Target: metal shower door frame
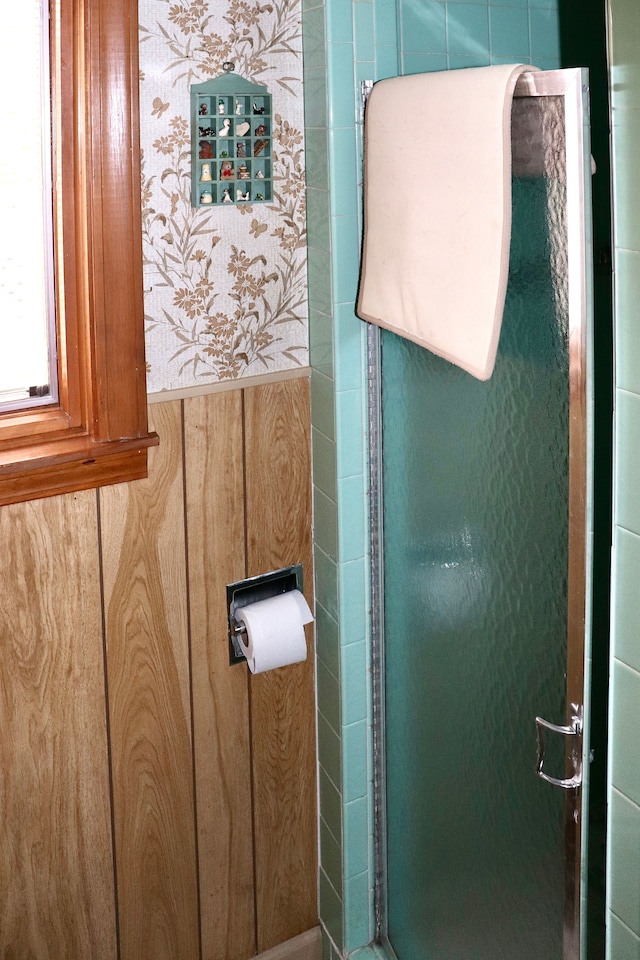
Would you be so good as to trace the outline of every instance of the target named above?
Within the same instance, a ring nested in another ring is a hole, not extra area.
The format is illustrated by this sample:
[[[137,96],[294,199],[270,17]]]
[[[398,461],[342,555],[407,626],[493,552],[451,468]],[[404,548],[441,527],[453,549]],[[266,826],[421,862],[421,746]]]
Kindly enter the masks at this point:
[[[581,906],[586,900],[586,800],[588,793],[588,697],[591,618],[592,520],[593,405],[592,384],[591,306],[593,302],[591,206],[591,169],[588,71],[584,68],[538,71],[523,74],[516,85],[514,97],[559,97],[563,98],[566,154],[567,272],[569,359],[569,494],[566,725],[573,728],[576,711],[582,719],[582,783],[565,790],[565,868],[563,960],[580,960],[585,956],[586,936]],[[384,598],[382,507],[382,448],[380,329],[368,324],[369,459],[372,596],[372,673],[373,695],[375,911],[376,939],[394,956],[387,938],[385,755],[384,732]],[[575,746],[567,736],[566,763],[567,779],[575,772]],[[363,107],[369,90],[363,92]]]

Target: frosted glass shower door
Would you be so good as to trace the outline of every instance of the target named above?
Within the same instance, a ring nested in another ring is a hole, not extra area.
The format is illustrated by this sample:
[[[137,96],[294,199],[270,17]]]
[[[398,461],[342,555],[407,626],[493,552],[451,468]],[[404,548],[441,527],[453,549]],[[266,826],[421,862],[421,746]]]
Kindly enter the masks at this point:
[[[516,102],[517,128],[539,132],[543,149],[514,158],[512,250],[508,294],[497,364],[492,378],[485,384],[410,342],[382,333],[382,445],[386,802],[386,926],[389,943],[400,960],[578,960],[578,909],[580,790],[555,787],[536,776],[536,715],[562,726],[571,714],[570,702],[582,703],[586,580],[586,458],[584,322],[588,312],[588,285],[585,281],[586,232],[582,218],[582,275],[571,281],[571,184],[567,182],[564,134],[566,102],[561,96]],[[567,737],[548,735],[544,770],[561,779],[572,771],[565,755]],[[577,866],[566,859],[578,845]]]

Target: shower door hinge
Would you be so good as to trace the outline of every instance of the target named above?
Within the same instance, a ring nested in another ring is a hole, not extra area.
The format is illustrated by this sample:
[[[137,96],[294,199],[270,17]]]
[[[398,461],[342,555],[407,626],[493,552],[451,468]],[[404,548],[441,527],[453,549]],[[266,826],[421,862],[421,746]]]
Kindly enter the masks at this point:
[[[367,101],[374,84],[374,80],[360,80],[360,97],[361,105],[359,123],[364,124],[364,118]]]

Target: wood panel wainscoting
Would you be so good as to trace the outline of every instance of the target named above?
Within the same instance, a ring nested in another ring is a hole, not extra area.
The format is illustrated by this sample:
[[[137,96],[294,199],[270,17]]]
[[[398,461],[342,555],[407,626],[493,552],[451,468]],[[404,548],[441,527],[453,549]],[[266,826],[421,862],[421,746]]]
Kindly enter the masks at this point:
[[[313,633],[307,627],[307,662],[256,676],[228,662],[225,584],[302,561],[307,599],[312,602],[309,380],[301,378],[151,405],[148,413],[161,445],[150,451],[149,479],[0,508],[0,758],[0,956],[18,960],[243,960],[286,944],[317,945],[317,852]]]

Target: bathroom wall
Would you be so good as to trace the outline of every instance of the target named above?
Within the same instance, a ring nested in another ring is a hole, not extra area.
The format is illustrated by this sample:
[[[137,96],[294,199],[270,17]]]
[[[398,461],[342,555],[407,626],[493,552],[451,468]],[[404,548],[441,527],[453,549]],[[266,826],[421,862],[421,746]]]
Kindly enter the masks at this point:
[[[308,660],[283,671],[252,677],[245,666],[228,666],[225,584],[302,561],[307,599],[312,603],[309,394],[300,2],[142,0],[140,4],[141,120],[148,387],[156,397],[149,414],[161,444],[150,453],[149,480],[0,508],[0,711],[2,774],[0,789],[0,955],[55,960],[244,960],[307,932],[317,924],[317,846],[313,629],[307,628]],[[241,75],[270,86],[275,113],[274,201],[270,204],[194,212],[189,205],[188,86],[217,74],[229,58]]]
[[[638,960],[640,956],[640,746],[637,734],[640,705],[640,644],[638,639],[640,563],[640,338],[637,307],[640,300],[640,210],[637,187],[637,172],[640,167],[640,9],[633,0],[610,0],[610,74],[613,112],[614,242],[616,339],[614,568],[610,730],[609,858],[608,885],[609,912],[608,949],[609,960]]]
[[[277,3],[237,0],[140,0],[141,140],[143,155],[143,226],[148,392],[206,387],[217,382],[300,368],[308,364],[306,245],[300,0],[281,0]],[[273,96],[273,202],[193,210],[190,197],[189,86],[221,74],[224,61],[234,62],[236,73],[255,83],[266,84]]]
[[[245,665],[229,666],[225,583],[298,562],[304,563],[306,595],[312,602],[309,403],[308,378],[150,405],[150,420],[161,442],[151,453],[148,480],[0,508],[0,755],[0,954],[4,957],[59,960],[244,960],[315,927],[317,850],[313,633],[307,628],[309,659],[283,670],[251,677]]]
[[[358,83],[404,73],[519,61],[550,69],[559,66],[560,34],[556,0],[515,0],[505,3],[469,3],[446,0],[303,0],[305,107],[308,181],[310,346],[311,354],[318,666],[321,836],[320,900],[326,960],[358,950],[374,938],[370,723],[368,639],[368,554],[364,444],[367,435],[365,326],[354,313],[359,267],[361,172],[361,114]],[[390,183],[388,202],[393,204],[393,191],[403,185]]]

